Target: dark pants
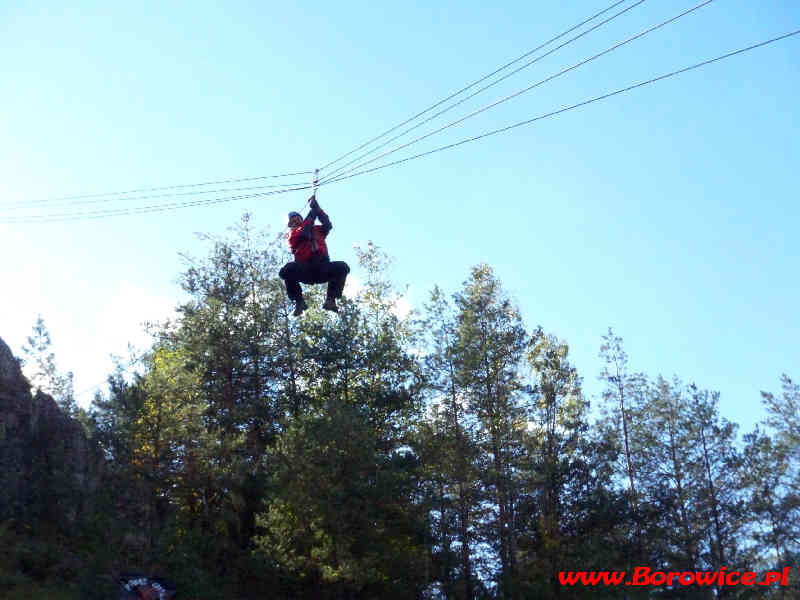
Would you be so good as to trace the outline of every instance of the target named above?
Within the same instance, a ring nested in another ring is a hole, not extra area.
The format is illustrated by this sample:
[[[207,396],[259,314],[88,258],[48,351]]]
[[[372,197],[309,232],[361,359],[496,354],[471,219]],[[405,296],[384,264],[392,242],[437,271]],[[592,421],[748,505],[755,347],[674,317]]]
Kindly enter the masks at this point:
[[[279,275],[285,282],[288,296],[291,301],[296,302],[302,297],[302,291],[300,283],[315,284],[328,283],[327,292],[327,298],[341,298],[347,275],[350,270],[348,265],[341,261],[313,261],[309,262],[289,262],[280,270]]]

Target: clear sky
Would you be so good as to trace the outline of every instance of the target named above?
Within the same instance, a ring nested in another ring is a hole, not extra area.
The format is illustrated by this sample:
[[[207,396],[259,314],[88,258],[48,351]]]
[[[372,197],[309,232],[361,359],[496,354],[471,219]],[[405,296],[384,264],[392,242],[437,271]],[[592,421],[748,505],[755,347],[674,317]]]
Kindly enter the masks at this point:
[[[53,198],[270,175],[318,168],[612,4],[594,0],[491,3],[469,0],[456,2],[220,2],[120,3],[2,2],[0,11],[0,336],[18,353],[39,313],[51,331],[60,368],[73,370],[79,393],[103,381],[110,369],[109,353],[124,354],[127,343],[144,344],[140,322],[165,316],[182,296],[175,280],[184,267],[179,253],[205,254],[195,232],[222,234],[249,209],[257,226],[281,230],[287,210],[300,209],[309,194],[300,192],[148,214],[37,223],[12,222],[12,217],[182,202],[249,192],[93,202]],[[356,263],[352,245],[372,240],[396,258],[392,279],[409,286],[409,301],[419,308],[435,283],[452,294],[477,263],[489,263],[518,304],[529,327],[540,325],[568,342],[590,399],[599,397],[599,345],[609,325],[624,338],[632,369],[681,378],[721,392],[722,413],[748,430],[762,417],[759,390],[778,391],[781,372],[800,379],[800,239],[800,35],[763,48],[492,137],[321,188],[318,199],[335,224],[328,243],[334,258]],[[716,0],[673,23],[372,165],[408,156],[540,115],[800,28],[800,3],[793,1]],[[381,150],[386,150],[531,85],[699,3],[649,0]],[[271,184],[263,180],[212,189]],[[606,17],[635,3],[627,0]]]

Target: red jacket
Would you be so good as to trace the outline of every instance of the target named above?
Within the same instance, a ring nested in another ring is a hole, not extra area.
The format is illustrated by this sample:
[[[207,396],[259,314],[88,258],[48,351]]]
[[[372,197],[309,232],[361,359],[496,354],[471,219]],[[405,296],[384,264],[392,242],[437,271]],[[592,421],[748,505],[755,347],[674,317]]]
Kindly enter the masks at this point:
[[[313,217],[305,219],[302,226],[292,230],[287,235],[287,240],[289,248],[293,254],[296,262],[308,262],[318,257],[328,261],[328,254],[325,239],[331,228],[330,222],[324,212],[320,211],[320,219],[324,225],[311,225],[312,229],[312,233],[310,237],[302,235],[303,229],[314,221]],[[314,242],[316,242],[316,251],[313,250]]]

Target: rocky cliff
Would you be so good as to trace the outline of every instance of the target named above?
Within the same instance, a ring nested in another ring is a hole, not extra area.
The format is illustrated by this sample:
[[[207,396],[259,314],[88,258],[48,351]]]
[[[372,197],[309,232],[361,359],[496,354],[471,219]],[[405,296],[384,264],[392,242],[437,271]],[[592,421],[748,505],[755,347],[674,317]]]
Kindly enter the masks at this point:
[[[102,459],[95,445],[90,442],[82,425],[64,413],[50,396],[39,392],[33,395],[16,359],[4,341],[0,338],[0,522],[8,519],[23,520],[39,519],[42,525],[74,522],[89,506],[89,501],[99,481]]]

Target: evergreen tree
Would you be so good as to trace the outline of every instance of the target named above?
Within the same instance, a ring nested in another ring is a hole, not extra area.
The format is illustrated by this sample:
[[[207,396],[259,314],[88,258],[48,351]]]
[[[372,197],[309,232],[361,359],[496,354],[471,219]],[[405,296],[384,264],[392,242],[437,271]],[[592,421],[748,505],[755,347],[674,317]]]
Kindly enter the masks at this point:
[[[621,441],[624,450],[625,466],[625,472],[628,482],[631,500],[635,509],[637,502],[636,470],[634,463],[634,453],[632,449],[632,428],[636,418],[635,402],[641,397],[642,381],[641,377],[629,374],[627,368],[628,363],[627,356],[622,345],[622,338],[615,336],[610,327],[608,332],[603,338],[600,355],[605,362],[605,366],[600,376],[601,380],[605,381],[607,386],[603,393],[603,397],[607,404],[611,405],[616,404],[612,411],[615,427],[619,429]]]
[[[764,424],[775,432],[777,442],[792,456],[795,476],[800,477],[800,385],[794,383],[787,374],[781,376],[782,394],[778,396],[768,392],[762,392],[762,400],[768,415]],[[794,492],[800,492],[800,479],[794,482]]]
[[[568,345],[539,329],[534,333],[528,357],[533,376],[532,397],[534,401],[530,414],[534,427],[529,435],[527,429],[520,432],[527,441],[527,461],[532,476],[522,485],[525,511],[521,511],[521,529],[527,534],[523,572],[527,573],[527,587],[539,597],[557,597],[559,593],[558,571],[565,569],[568,554],[575,554],[575,548],[569,548],[578,541],[571,538],[569,507],[575,499],[568,497],[568,487],[576,473],[576,462],[581,461],[582,439],[589,429],[585,419],[587,404],[581,393],[581,380],[568,358]]]
[[[26,338],[26,345],[22,346],[23,356],[22,362],[29,380],[34,388],[53,397],[59,406],[70,416],[78,416],[79,410],[74,397],[73,375],[71,371],[64,374],[59,371],[54,354],[51,349],[52,344],[50,334],[40,314],[33,328],[32,334]]]
[[[476,547],[480,540],[478,525],[483,518],[482,500],[485,496],[480,478],[477,421],[470,411],[465,393],[460,387],[456,374],[457,344],[455,314],[438,286],[433,290],[421,325],[429,344],[429,350],[425,363],[430,402],[427,417],[418,427],[421,461],[425,468],[424,481],[428,493],[432,523],[433,552],[437,578],[445,598],[460,599],[474,599],[479,586],[476,580]]]
[[[781,379],[783,390],[781,397],[762,391],[762,400],[768,413],[763,424],[768,430],[757,429],[745,437],[743,485],[748,496],[747,509],[751,519],[749,535],[754,541],[751,560],[760,562],[765,569],[779,570],[790,567],[790,587],[772,589],[772,598],[794,598],[800,591],[800,580],[795,572],[800,564],[800,459],[800,437],[798,433],[800,398],[798,387],[786,374]]]
[[[463,390],[478,427],[479,445],[487,463],[482,474],[484,488],[491,494],[493,513],[489,516],[487,538],[498,559],[499,567],[496,577],[499,599],[519,599],[518,568],[517,510],[519,495],[519,484],[514,462],[519,453],[519,430],[525,427],[525,414],[520,402],[521,383],[520,370],[528,344],[528,337],[517,309],[513,307],[490,268],[484,264],[473,269],[462,290],[454,296],[457,308],[455,371],[459,389]]]
[[[371,244],[359,257],[368,279],[356,299],[343,301],[336,317],[312,310],[299,320],[298,344],[304,367],[298,381],[307,397],[307,408],[289,422],[264,461],[274,466],[272,485],[274,491],[258,521],[262,532],[257,543],[262,553],[276,561],[297,590],[305,588],[312,597],[415,598],[426,585],[425,510],[419,496],[417,455],[412,449],[411,427],[418,411],[419,372],[410,348],[414,340],[410,324],[399,318],[394,309],[397,297],[384,278],[387,257]]]
[[[196,494],[185,496],[184,514],[199,516],[188,530],[204,549],[203,559],[219,573],[227,572],[229,562],[248,564],[256,526],[256,515],[261,511],[270,468],[262,459],[281,431],[293,397],[285,368],[288,354],[285,331],[285,295],[276,276],[277,266],[282,260],[277,242],[253,231],[247,214],[228,239],[208,239],[213,245],[206,259],[192,261],[180,281],[191,300],[180,307],[178,321],[165,327],[160,336],[186,355],[186,367],[197,379],[198,391],[204,434],[186,456],[187,479],[196,487]]]
[[[747,510],[749,517],[749,538],[753,540],[749,561],[766,570],[779,570],[786,566],[797,565],[798,543],[798,514],[800,503],[790,490],[791,480],[790,460],[784,448],[763,431],[757,428],[754,432],[745,435],[744,466],[742,483],[747,495]],[[795,578],[794,587],[798,586]]]
[[[701,514],[699,506],[698,469],[690,402],[680,381],[669,382],[659,375],[655,382],[647,381],[644,387],[647,408],[639,413],[639,425],[636,429],[642,491],[648,517],[646,521],[649,560],[668,565],[671,570],[692,571],[708,565],[700,560],[704,550],[705,515]],[[695,597],[697,590],[685,589],[686,597]],[[705,597],[702,591],[698,597]]]
[[[628,496],[630,520],[624,520],[632,525],[620,546],[627,552],[626,569],[631,570],[633,566],[648,563],[660,551],[647,547],[660,540],[657,535],[652,536],[646,535],[646,524],[657,521],[658,513],[642,502],[643,497],[639,473],[646,470],[647,436],[643,433],[648,413],[647,400],[648,380],[642,373],[630,373],[628,369],[628,358],[623,348],[623,341],[610,328],[603,338],[600,354],[605,363],[600,379],[606,383],[603,393],[605,415],[599,426],[605,439],[614,440],[620,449],[618,455],[623,459],[617,470],[617,479],[624,483]]]
[[[693,435],[696,472],[698,515],[705,524],[705,534],[708,554],[707,565],[711,568],[742,566],[738,541],[744,517],[739,487],[740,456],[736,448],[736,426],[723,418],[718,414],[719,393],[699,389],[693,384],[689,389],[691,395],[690,410],[690,421]],[[728,590],[722,590],[722,596],[728,595]]]

